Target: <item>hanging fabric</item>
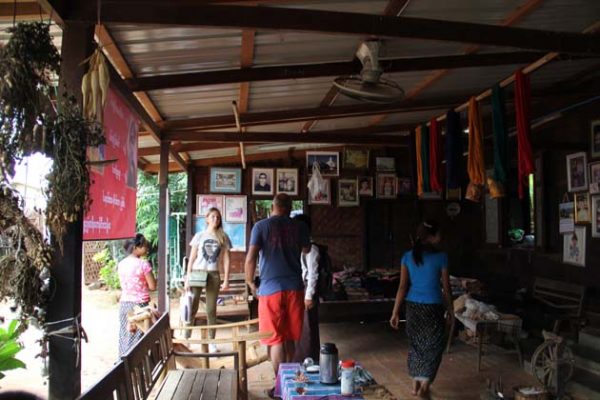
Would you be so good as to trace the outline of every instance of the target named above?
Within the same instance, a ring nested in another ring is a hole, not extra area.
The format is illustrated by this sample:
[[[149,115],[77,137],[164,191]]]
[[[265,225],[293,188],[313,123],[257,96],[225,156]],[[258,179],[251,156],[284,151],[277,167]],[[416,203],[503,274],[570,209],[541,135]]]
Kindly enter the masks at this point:
[[[457,189],[461,187],[461,165],[463,148],[461,136],[462,132],[460,119],[460,115],[452,109],[447,112],[446,117],[445,153],[446,163],[446,181],[448,189]]]
[[[441,144],[439,126],[436,118],[432,118],[430,122],[429,132],[430,140],[429,152],[430,152],[430,181],[431,190],[435,192],[442,192],[443,188],[442,184],[441,169]]]
[[[422,124],[421,129],[422,134],[421,143],[421,149],[423,184],[423,192],[431,192],[430,179],[430,173],[429,160],[430,156],[429,149],[429,129],[426,124]]]
[[[421,146],[422,134],[421,130],[421,126],[417,126],[415,130],[415,150],[416,156],[417,178],[417,196],[421,196],[423,192],[423,172],[422,167]]]
[[[467,168],[470,181],[465,198],[477,202],[481,199],[482,187],[485,183],[485,167],[483,143],[483,137],[481,116],[478,103],[474,96],[469,99],[469,107],[468,111],[469,119],[468,123],[469,131],[469,144]]]
[[[515,73],[516,86],[515,91],[515,106],[517,131],[518,165],[518,191],[520,200],[524,197],[524,189],[528,184],[528,175],[534,172],[534,166],[530,139],[531,135],[530,120],[530,103],[531,97],[529,77],[520,70]]]

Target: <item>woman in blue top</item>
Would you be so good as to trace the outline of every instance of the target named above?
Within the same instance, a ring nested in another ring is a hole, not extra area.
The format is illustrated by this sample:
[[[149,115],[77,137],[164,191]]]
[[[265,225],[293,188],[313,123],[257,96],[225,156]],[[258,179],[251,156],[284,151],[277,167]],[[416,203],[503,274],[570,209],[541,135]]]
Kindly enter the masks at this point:
[[[428,396],[429,387],[434,379],[441,362],[445,341],[444,301],[448,305],[452,304],[448,268],[448,258],[446,253],[435,250],[435,246],[440,242],[441,238],[438,224],[433,221],[425,221],[419,225],[413,244],[413,248],[404,254],[401,261],[401,272],[400,283],[390,321],[391,328],[398,329],[401,305],[406,299],[406,332],[409,339],[408,368],[409,374],[413,379],[413,395],[424,397]],[[453,309],[449,306],[448,313],[450,318],[454,318]]]

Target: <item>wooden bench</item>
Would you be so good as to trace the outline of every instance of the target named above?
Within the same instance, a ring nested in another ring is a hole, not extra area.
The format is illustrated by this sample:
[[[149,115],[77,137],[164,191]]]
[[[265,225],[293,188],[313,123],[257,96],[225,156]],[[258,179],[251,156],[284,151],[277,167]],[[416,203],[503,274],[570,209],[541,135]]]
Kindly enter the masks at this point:
[[[538,277],[534,282],[532,296],[541,303],[549,308],[547,314],[554,320],[553,327],[553,333],[559,334],[561,324],[567,321],[576,335],[582,320],[583,307],[586,288],[581,285],[552,280]]]
[[[242,273],[230,274],[229,285],[229,289],[219,291],[219,297],[225,300],[225,304],[217,304],[217,322],[224,323],[240,320],[247,320],[251,318],[250,306],[249,305],[252,299],[245,281],[245,275]],[[195,325],[207,320],[204,302],[201,303],[195,317]]]

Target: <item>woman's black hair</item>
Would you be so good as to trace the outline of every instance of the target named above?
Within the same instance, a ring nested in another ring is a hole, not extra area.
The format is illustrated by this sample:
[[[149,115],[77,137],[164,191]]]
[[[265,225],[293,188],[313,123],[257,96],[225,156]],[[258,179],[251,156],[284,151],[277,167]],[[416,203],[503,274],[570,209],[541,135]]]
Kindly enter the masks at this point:
[[[127,240],[126,241],[124,245],[124,248],[127,253],[130,254],[133,252],[134,248],[139,247],[148,246],[148,242],[144,235],[140,233],[137,233],[135,237]]]
[[[436,221],[430,220],[426,220],[421,223],[418,227],[416,232],[416,236],[414,240],[412,250],[413,258],[414,262],[418,265],[423,265],[423,242],[430,237],[435,236],[439,231],[439,225]]]
[[[310,233],[311,227],[311,220],[309,216],[305,214],[298,214],[293,217],[294,221],[295,220],[301,221],[307,225],[309,231]]]

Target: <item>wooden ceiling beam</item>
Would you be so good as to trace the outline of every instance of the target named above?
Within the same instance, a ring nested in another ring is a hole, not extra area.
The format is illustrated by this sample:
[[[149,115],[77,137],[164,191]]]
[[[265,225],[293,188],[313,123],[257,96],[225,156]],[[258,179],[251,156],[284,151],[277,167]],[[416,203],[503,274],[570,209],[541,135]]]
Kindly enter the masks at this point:
[[[21,2],[15,3],[11,1],[10,3],[0,3],[0,21],[11,21],[15,16],[17,20],[24,19],[34,19],[47,18],[48,14],[43,10],[40,4],[36,1]]]
[[[439,99],[405,102],[388,105],[370,104],[359,104],[322,108],[314,108],[257,112],[240,114],[240,124],[245,127],[305,121],[318,118],[327,119],[374,115],[387,112],[392,113],[400,113],[446,109],[458,101],[454,99]],[[162,129],[166,132],[185,129],[227,129],[236,127],[234,115],[221,115],[217,116],[195,118],[182,120],[168,120],[164,122]]]
[[[180,143],[172,145],[174,151],[181,152],[185,151],[187,152],[207,150],[220,149],[231,146],[228,144],[220,143],[216,143],[202,142],[198,143],[194,142],[195,143]],[[138,148],[138,156],[143,157],[147,156],[160,155],[160,146],[153,146],[151,147]]]
[[[259,7],[228,5],[182,5],[174,7],[166,2],[150,7],[143,7],[125,0],[105,0],[100,3],[102,20],[105,23],[150,24],[193,26],[211,26],[237,28],[284,30],[331,33],[352,34],[363,36],[392,37],[449,41],[485,45],[510,47],[579,54],[600,54],[600,41],[596,35],[588,35],[577,33],[548,31],[453,21],[446,21],[422,18],[385,16],[343,12],[271,7]],[[69,8],[69,14],[63,18],[79,21],[96,22],[97,17],[96,1],[78,1]]]
[[[184,87],[246,82],[277,80],[359,74],[362,66],[358,60],[347,62],[342,62],[250,68],[251,63],[241,62],[242,68],[238,69],[198,72],[192,73],[160,75],[126,79],[125,81],[132,91],[146,91]],[[529,63],[542,57],[545,53],[539,52],[501,52],[495,53],[458,55],[431,57],[402,58],[379,61],[384,73],[476,67]],[[242,108],[242,102],[240,97],[240,112],[244,112]],[[247,43],[242,38],[242,44]]]

